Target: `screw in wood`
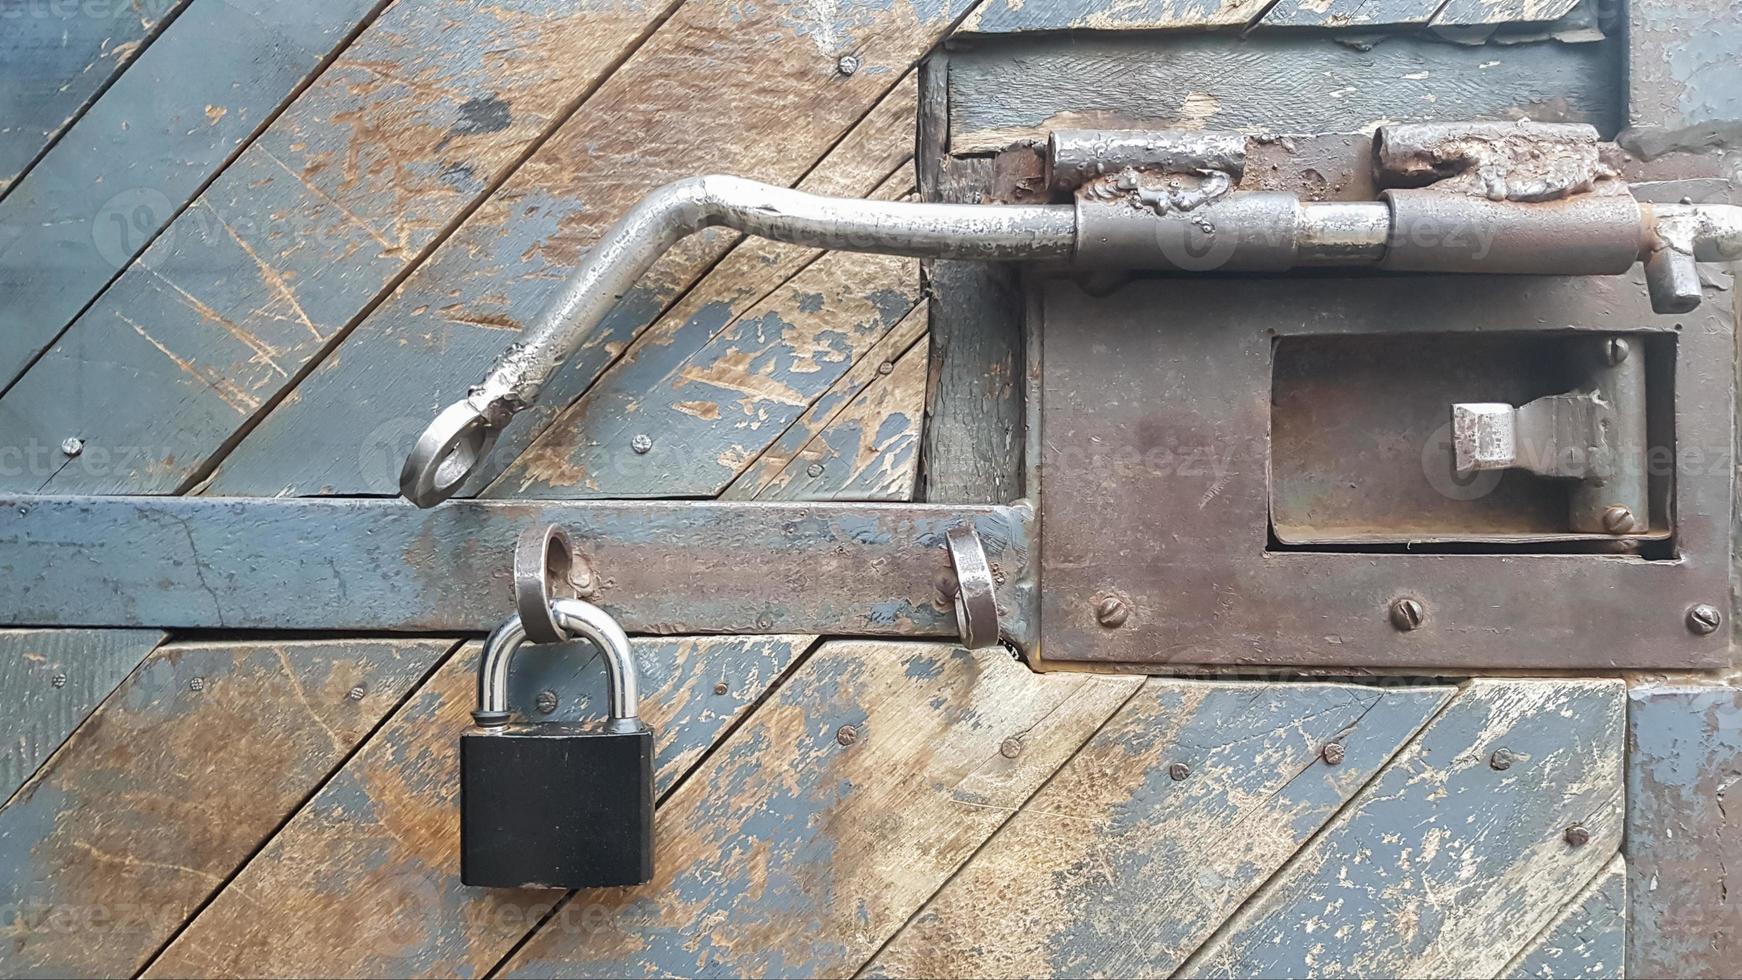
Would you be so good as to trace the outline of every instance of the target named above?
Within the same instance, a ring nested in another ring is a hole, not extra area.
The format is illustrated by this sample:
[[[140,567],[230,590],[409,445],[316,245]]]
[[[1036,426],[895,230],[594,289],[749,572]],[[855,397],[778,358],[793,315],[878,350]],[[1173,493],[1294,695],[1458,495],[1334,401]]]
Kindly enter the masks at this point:
[[[547,715],[554,713],[559,705],[559,698],[554,690],[547,689],[540,692],[535,699],[535,708],[540,714]]]
[[[843,54],[837,61],[837,71],[843,76],[853,76],[861,66],[861,60],[856,54]]]
[[[646,454],[651,451],[653,444],[652,440],[647,434],[637,434],[632,438],[631,445],[632,451],[637,454]]]
[[[1589,843],[1590,834],[1587,828],[1580,824],[1574,824],[1566,828],[1563,836],[1567,844],[1576,847],[1580,847]]]
[[[1345,755],[1344,747],[1339,743],[1331,742],[1324,745],[1321,751],[1321,757],[1326,764],[1332,766],[1340,765],[1344,761]]]
[[[1492,769],[1498,771],[1505,771],[1511,768],[1516,758],[1510,750],[1503,747],[1495,750],[1490,756],[1489,764]]]
[[[1175,762],[1170,765],[1168,770],[1170,778],[1175,781],[1182,781],[1189,777],[1191,771],[1190,766],[1182,762]]]
[[[354,702],[359,702],[364,699],[367,693],[367,687],[363,684],[359,684],[352,687],[347,694],[348,699]]]
[[[819,463],[811,463],[806,470],[807,476],[814,479],[823,475],[825,468],[823,464]]]
[[[844,725],[839,728],[836,733],[836,741],[843,746],[850,746],[856,743],[859,737],[858,729],[852,725]]]
[[[1021,754],[1023,747],[1023,742],[1018,738],[1012,737],[1004,740],[1000,746],[1000,754],[1007,759],[1015,759]]]

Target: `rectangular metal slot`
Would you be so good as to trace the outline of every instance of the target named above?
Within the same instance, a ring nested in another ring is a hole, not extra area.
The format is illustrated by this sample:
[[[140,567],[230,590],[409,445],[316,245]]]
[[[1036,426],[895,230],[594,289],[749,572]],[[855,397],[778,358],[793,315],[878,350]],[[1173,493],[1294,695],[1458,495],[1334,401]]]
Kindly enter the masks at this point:
[[[1579,387],[1581,346],[1591,342],[1581,331],[1488,334],[1359,334],[1284,336],[1275,340],[1271,384],[1270,517],[1274,550],[1443,550],[1503,552],[1525,548],[1670,557],[1672,528],[1667,508],[1674,473],[1672,372],[1652,372],[1657,365],[1674,365],[1674,334],[1620,334],[1647,366],[1648,422],[1655,440],[1626,464],[1646,470],[1652,485],[1650,523],[1624,535],[1578,533],[1570,527],[1568,513],[1574,482],[1515,469],[1459,473],[1453,455],[1450,408],[1454,403],[1475,401],[1520,405]]]

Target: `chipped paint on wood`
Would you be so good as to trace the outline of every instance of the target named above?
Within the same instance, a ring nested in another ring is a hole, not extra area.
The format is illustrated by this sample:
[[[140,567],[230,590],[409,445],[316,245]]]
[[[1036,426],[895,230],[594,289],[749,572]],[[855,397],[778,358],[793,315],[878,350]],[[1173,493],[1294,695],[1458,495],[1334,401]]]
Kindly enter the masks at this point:
[[[458,740],[475,705],[479,646],[473,643],[443,666],[350,762],[307,804],[146,972],[150,976],[342,976],[485,975],[562,897],[561,891],[466,888],[459,881]],[[808,636],[636,639],[633,647],[643,685],[642,713],[657,735],[656,784],[663,795],[766,693],[812,643]],[[603,665],[589,645],[526,647],[516,657],[510,679],[512,707],[528,720],[589,721],[603,717],[606,688]],[[547,716],[533,710],[538,693],[556,692],[560,707]],[[555,921],[558,928],[584,926],[578,910]]]
[[[961,32],[992,34],[1090,29],[1095,30],[1139,30],[1243,26],[1263,14],[1266,4],[1261,0],[1121,0],[988,0],[966,17]]]
[[[1203,683],[1152,678],[873,961],[868,972],[883,976],[1166,976],[1357,792],[1452,697],[1453,688],[1374,688],[1319,684]],[[1320,755],[1331,742],[1345,749],[1341,764],[1330,767]],[[1184,765],[1187,776],[1176,780],[1172,767]]]
[[[973,652],[947,646],[844,641],[827,644],[738,730],[659,811],[655,879],[646,886],[581,894],[575,900],[594,927],[583,932],[547,923],[504,967],[509,976],[829,975],[853,973],[1132,694],[1136,678],[1032,674],[1000,650]],[[1002,748],[1015,739],[1020,751]]]
[[[365,19],[387,0],[314,0],[298,4],[296,16],[284,16],[282,0],[221,0],[198,4],[174,20],[0,203],[0,385],[11,382],[173,217],[192,195]]]
[[[1563,903],[1615,856],[1621,838],[1624,687],[1619,680],[1534,681],[1475,680],[1469,683],[1418,737],[1318,836],[1181,968],[1181,976],[1493,976],[1553,918]],[[1488,763],[1500,747],[1515,756],[1511,767],[1499,771]],[[1584,827],[1589,842],[1576,847],[1565,832],[1576,823]]]
[[[131,975],[200,906],[451,647],[453,641],[421,639],[183,643],[159,647],[0,812],[0,906],[12,912],[0,929],[0,971],[8,975]]]
[[[1735,876],[1742,867],[1742,806],[1734,801],[1742,781],[1742,686],[1647,685],[1630,691],[1629,710],[1626,849],[1630,908],[1627,966],[1631,976],[1727,977],[1742,963],[1742,887]]]
[[[45,465],[25,464],[0,476],[0,485],[30,492],[172,492],[182,485],[259,410],[271,402],[461,215],[563,117],[573,100],[614,63],[662,11],[654,0],[613,0],[583,5],[545,0],[516,0],[488,5],[443,1],[393,4],[201,195],[0,401],[1,450],[49,449]],[[71,433],[86,439],[86,451],[74,460],[58,459],[53,450]]]
[[[1447,0],[1281,0],[1265,14],[1261,22],[1263,27],[1316,27],[1333,28],[1422,25],[1427,23]]]
[[[1436,26],[1467,26],[1509,23],[1543,23],[1557,20],[1571,13],[1582,0],[1448,0],[1432,22]],[[1650,4],[1653,0],[1635,0]]]
[[[834,251],[823,256],[665,372],[653,378],[636,369],[610,374],[579,404],[566,425],[553,429],[505,471],[493,493],[542,498],[629,497],[685,492],[714,496],[920,303],[918,263],[908,258]],[[651,439],[651,450],[641,454],[630,449],[637,434]]]
[[[363,408],[381,426],[375,439],[400,455],[438,410],[478,380],[520,328],[529,323],[603,231],[658,185],[701,172],[728,172],[775,183],[793,183],[809,172],[901,81],[901,73],[943,35],[971,1],[829,5],[799,0],[746,0],[732,3],[685,3],[552,139],[524,164],[337,353],[339,365],[312,375],[300,400],[310,406],[254,433],[256,460],[293,446],[296,460],[349,460],[355,456],[355,432],[333,437],[330,421]],[[577,357],[546,388],[539,408],[517,417],[482,470],[489,481],[663,311],[738,239],[718,227],[680,242],[604,319]],[[301,493],[381,493],[346,468],[317,465],[311,476],[295,471],[276,481]],[[913,152],[911,96],[903,96],[904,112],[877,123],[899,122],[894,138],[876,149],[876,159],[902,153],[870,183],[874,186]],[[861,57],[860,69],[843,76],[835,65],[846,51]]]
[[[853,409],[867,388],[889,386],[901,357],[917,343],[922,347],[927,323],[927,303],[921,303],[820,397],[721,494],[723,499],[792,498],[769,492],[775,482],[791,487],[794,460],[840,421],[844,425],[871,425],[879,429],[889,416],[877,412],[900,411],[903,403],[880,395],[873,399],[878,407],[867,413]],[[836,492],[849,490],[853,482],[846,467],[840,467],[828,480],[818,480],[800,491],[797,499],[841,499]],[[903,492],[899,478],[884,485],[888,493],[879,499],[912,499],[911,475]],[[890,475],[911,468],[912,459],[906,464],[896,461],[878,467]],[[907,405],[916,436],[923,405]],[[797,473],[808,469],[809,461],[796,467]],[[900,450],[899,437],[888,448]],[[920,380],[922,399],[924,379]]]
[[[1624,859],[1618,854],[1498,976],[1512,980],[1619,980],[1628,974],[1624,968],[1627,919],[1626,867]]]
[[[145,657],[165,635],[155,630],[0,630],[0,715],[7,719],[4,742],[0,742],[0,805],[6,801]]]
[[[1019,140],[1043,139],[1045,130],[1062,126],[1120,128],[1173,127],[1294,133],[1332,133],[1367,129],[1381,122],[1534,118],[1539,121],[1588,122],[1611,134],[1623,124],[1613,92],[1620,83],[1616,61],[1602,44],[1531,44],[1496,48],[1450,44],[1398,35],[1363,52],[1318,33],[1277,32],[1240,38],[1211,35],[1181,37],[1161,47],[1141,38],[1113,35],[1074,39],[1068,46],[1024,40],[952,52],[950,66],[950,152],[958,154],[998,151]]]
[[[821,432],[814,436],[756,497],[765,500],[911,500],[915,490],[927,371],[927,345],[921,340],[889,365],[890,371],[853,398]],[[924,308],[917,308],[910,317],[923,325]]]
[[[154,31],[183,8],[189,0],[157,0],[153,2],[92,5],[76,3],[29,3],[12,0],[0,9],[0,30],[4,30],[6,58],[0,60],[0,194],[6,191],[44,147],[67,129],[96,94],[147,48]]]

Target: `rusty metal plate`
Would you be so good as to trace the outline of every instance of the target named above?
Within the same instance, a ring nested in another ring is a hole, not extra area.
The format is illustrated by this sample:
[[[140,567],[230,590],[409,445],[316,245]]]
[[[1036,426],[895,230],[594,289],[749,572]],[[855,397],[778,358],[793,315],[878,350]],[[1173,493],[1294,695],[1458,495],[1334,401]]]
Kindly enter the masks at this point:
[[[1726,663],[1726,630],[1701,636],[1687,626],[1691,605],[1726,604],[1732,476],[1732,310],[1715,288],[1699,312],[1679,317],[1652,314],[1641,277],[1570,279],[1514,277],[1141,280],[1097,299],[1064,279],[1036,284],[1040,349],[1038,471],[1041,532],[1040,660],[1145,664],[1469,668],[1711,667]],[[1674,516],[1674,546],[1663,556],[1523,553],[1519,547],[1447,548],[1435,553],[1284,549],[1270,535],[1272,377],[1278,339],[1375,334],[1406,340],[1451,334],[1484,337],[1520,331],[1538,334],[1621,331],[1663,335],[1674,358],[1673,430],[1653,437],[1676,448],[1676,476],[1659,509]],[[1417,629],[1394,626],[1390,607],[1402,598],[1416,598],[1422,613]]]

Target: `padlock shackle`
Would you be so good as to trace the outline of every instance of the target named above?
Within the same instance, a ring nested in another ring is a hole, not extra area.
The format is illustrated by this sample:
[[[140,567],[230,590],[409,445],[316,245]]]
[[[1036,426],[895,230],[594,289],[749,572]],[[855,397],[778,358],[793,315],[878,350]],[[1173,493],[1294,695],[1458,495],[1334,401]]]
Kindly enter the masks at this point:
[[[578,599],[556,599],[551,602],[552,617],[571,639],[589,639],[599,651],[607,668],[609,692],[609,719],[606,730],[616,733],[640,731],[645,727],[638,716],[639,694],[638,675],[629,639],[613,617],[600,608]],[[498,728],[506,726],[511,716],[509,705],[509,676],[513,655],[528,641],[521,617],[516,614],[496,628],[487,638],[479,669],[477,709],[473,713],[474,723],[483,728]]]

